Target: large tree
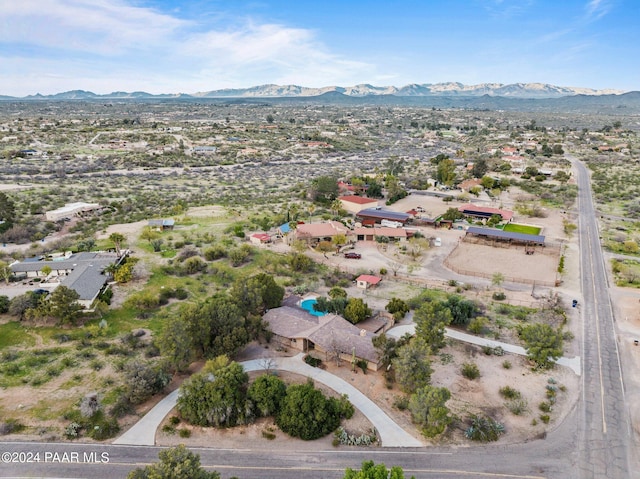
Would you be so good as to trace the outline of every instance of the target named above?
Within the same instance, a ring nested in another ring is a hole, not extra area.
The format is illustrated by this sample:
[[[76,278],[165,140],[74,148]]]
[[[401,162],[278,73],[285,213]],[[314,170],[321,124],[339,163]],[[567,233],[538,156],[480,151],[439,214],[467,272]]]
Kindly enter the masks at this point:
[[[78,303],[79,295],[76,291],[60,284],[46,299],[40,300],[37,307],[27,310],[27,316],[31,319],[41,319],[52,318],[56,319],[58,324],[69,324],[74,325],[82,310],[83,306]]]
[[[452,419],[445,404],[450,399],[451,395],[447,388],[440,388],[427,385],[417,389],[415,393],[411,395],[409,403],[409,409],[411,412],[413,421],[421,427],[423,434],[427,437],[434,437],[444,432],[447,426],[451,423]]]
[[[260,273],[248,278],[240,278],[234,282],[231,291],[231,296],[237,305],[241,307],[245,314],[261,314],[267,309],[279,307],[284,297],[284,288],[276,283],[273,277],[266,273]]]
[[[453,318],[451,312],[445,303],[437,300],[433,300],[422,305],[414,312],[414,320],[416,324],[416,336],[422,339],[431,348],[435,350],[442,348],[445,344],[445,327],[451,324]]]
[[[289,386],[280,411],[276,419],[277,425],[285,432],[294,437],[298,437],[304,440],[312,440],[325,436],[333,431],[339,426],[343,411],[339,400],[334,398],[328,398],[319,390],[315,388],[312,382],[308,381],[307,383]]]
[[[542,323],[525,325],[520,329],[519,334],[521,338],[525,343],[528,357],[535,363],[537,368],[546,369],[553,367],[555,360],[562,356],[563,350],[563,338],[561,329],[553,329],[550,325]]]
[[[364,320],[372,314],[371,310],[365,302],[360,298],[349,298],[345,308],[344,309],[344,318],[350,322],[356,324]]]
[[[265,416],[269,416],[276,415],[279,411],[287,390],[285,383],[279,378],[271,374],[263,374],[254,381],[249,388],[248,393],[248,398],[252,401],[260,415]]]
[[[314,179],[309,190],[309,197],[313,200],[328,206],[338,197],[338,189],[337,178],[330,176],[321,176]]]
[[[447,308],[450,310],[452,318],[451,324],[460,325],[465,325],[469,323],[469,321],[479,314],[479,309],[477,303],[466,299],[461,296],[453,294],[448,297],[446,303]]]
[[[180,317],[186,322],[193,341],[194,347],[198,355],[207,358],[212,358],[224,354],[232,356],[247,343],[249,337],[243,312],[234,300],[225,295],[216,295],[202,303],[185,305],[180,312]]]
[[[170,317],[164,323],[163,328],[156,341],[162,355],[176,371],[185,371],[194,358],[194,338],[191,334],[188,321],[183,317]]]
[[[14,203],[4,192],[0,192],[0,234],[8,230],[13,226],[15,219],[15,208]]]
[[[436,180],[443,185],[452,186],[456,178],[455,167],[453,160],[447,158],[440,161],[438,163],[436,171]]]
[[[419,388],[429,384],[431,377],[432,370],[430,360],[431,350],[426,342],[419,337],[414,337],[411,341],[400,348],[397,353],[397,357],[393,360],[393,364],[395,371],[396,379],[404,391],[408,393],[413,393]]]
[[[240,364],[233,362],[225,366],[216,368],[212,372],[205,370],[192,376],[183,383],[177,405],[178,411],[184,419],[192,424],[200,426],[231,427],[249,422],[253,419],[252,413],[247,407],[247,401],[248,375]]]

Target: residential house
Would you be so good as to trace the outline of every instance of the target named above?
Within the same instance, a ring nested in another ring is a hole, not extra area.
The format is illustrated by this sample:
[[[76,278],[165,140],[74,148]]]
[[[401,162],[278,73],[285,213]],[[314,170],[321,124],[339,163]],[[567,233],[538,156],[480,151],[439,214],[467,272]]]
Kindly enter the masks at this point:
[[[290,306],[270,309],[263,317],[268,329],[273,333],[273,341],[281,346],[298,350],[304,352],[312,352],[324,356],[324,361],[333,360],[337,358],[349,362],[355,359],[366,360],[368,369],[376,371],[379,366],[379,356],[372,343],[374,334],[351,323],[340,316],[332,314],[321,316],[313,316],[301,308]]]
[[[46,265],[52,270],[48,277],[49,283],[55,287],[62,285],[74,290],[80,295],[78,301],[84,308],[90,308],[95,300],[107,285],[109,276],[103,272],[111,264],[119,264],[126,255],[119,256],[115,253],[97,252],[88,252],[74,253],[68,252],[63,255],[55,256],[48,260],[43,257],[30,258],[21,262],[16,262],[10,265],[11,270],[17,278],[45,278],[42,270]]]
[[[374,208],[378,206],[378,200],[355,195],[346,195],[337,197],[340,201],[343,209],[350,213],[355,214],[364,209],[370,208]]]
[[[350,230],[340,222],[334,221],[328,221],[330,222],[316,223],[310,223],[298,224],[295,233],[295,239],[306,241],[309,243],[317,243],[321,241],[331,241],[336,236],[340,234],[347,236],[350,235]]]
[[[403,228],[381,227],[376,226],[372,227],[359,227],[354,229],[353,233],[357,241],[375,241],[377,237],[385,237],[392,241],[403,242],[407,240],[407,231]]]

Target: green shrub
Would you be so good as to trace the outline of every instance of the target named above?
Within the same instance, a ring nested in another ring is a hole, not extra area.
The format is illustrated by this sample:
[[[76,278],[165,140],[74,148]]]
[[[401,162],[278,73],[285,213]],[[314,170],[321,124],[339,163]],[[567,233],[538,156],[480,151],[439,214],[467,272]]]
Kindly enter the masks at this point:
[[[463,363],[461,368],[461,372],[464,377],[468,379],[473,380],[480,377],[480,372],[478,366],[474,363]]]
[[[517,390],[516,389],[511,387],[512,386],[505,386],[499,389],[499,391],[500,395],[507,399],[517,399],[521,398],[521,393]]]
[[[476,334],[481,334],[483,331],[488,321],[486,317],[479,316],[472,319],[469,323],[467,328],[471,333]]]
[[[540,420],[545,424],[548,424],[550,421],[550,415],[546,414],[543,414],[539,416]]]
[[[305,363],[309,364],[311,366],[315,367],[319,367],[322,362],[321,359],[314,357],[310,355],[306,355],[304,358]]]
[[[191,435],[191,430],[187,429],[179,429],[179,436],[182,438],[189,438]]]
[[[524,399],[513,399],[515,400],[507,401],[506,405],[510,412],[515,415],[522,415],[528,411],[528,402]]]
[[[503,292],[494,292],[492,296],[492,299],[497,301],[501,301],[506,299],[506,294]]]
[[[511,369],[512,365],[510,361],[508,360],[506,360],[502,362],[502,367],[505,369]]]
[[[395,398],[393,405],[398,409],[402,411],[406,410],[408,407],[410,398],[407,396],[402,395],[404,396],[399,396]]]
[[[538,406],[540,410],[546,413],[547,413],[551,412],[552,408],[551,402],[543,401]]]

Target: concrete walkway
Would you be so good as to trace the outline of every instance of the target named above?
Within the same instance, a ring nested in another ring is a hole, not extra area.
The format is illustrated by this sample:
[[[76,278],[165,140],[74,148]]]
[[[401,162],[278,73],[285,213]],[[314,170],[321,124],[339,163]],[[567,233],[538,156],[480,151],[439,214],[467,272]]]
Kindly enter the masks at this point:
[[[163,420],[171,411],[176,405],[179,393],[179,389],[172,392],[164,398],[133,426],[118,438],[114,440],[112,444],[119,445],[147,445],[151,446],[155,445],[155,437],[156,431]]]
[[[460,332],[449,328],[445,328],[445,336],[457,340],[481,346],[500,347],[506,352],[524,356],[527,355],[526,350],[522,347],[472,335]],[[556,364],[570,368],[576,375],[581,376],[581,361],[579,356],[572,358],[562,357],[556,360]],[[406,334],[415,335],[415,324],[408,324],[394,327],[387,331],[387,335],[398,339]]]
[[[351,403],[366,416],[375,428],[382,445],[386,447],[423,447],[422,442],[408,433],[399,426],[380,408],[361,392],[347,382],[336,376],[321,369],[310,366],[303,362],[304,353],[294,357],[286,358],[256,359],[240,363],[247,372],[265,370],[268,362],[269,369],[287,371],[312,378],[316,382],[324,384],[340,394],[347,394]],[[112,444],[127,445],[155,445],[155,432],[164,418],[175,407],[178,396],[178,389],[162,400],[137,423],[121,436],[115,440]]]

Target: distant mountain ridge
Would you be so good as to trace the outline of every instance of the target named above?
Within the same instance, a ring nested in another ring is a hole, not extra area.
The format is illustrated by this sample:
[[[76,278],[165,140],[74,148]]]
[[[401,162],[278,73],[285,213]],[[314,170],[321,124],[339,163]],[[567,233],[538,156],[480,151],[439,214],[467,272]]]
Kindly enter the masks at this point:
[[[314,97],[330,93],[338,93],[346,96],[359,98],[381,96],[408,97],[498,97],[532,99],[557,98],[579,95],[593,96],[612,95],[619,95],[626,92],[612,89],[599,90],[587,88],[557,86],[543,83],[516,83],[512,84],[488,83],[473,85],[466,85],[456,82],[439,83],[411,84],[399,88],[394,86],[375,86],[368,84],[360,84],[348,87],[330,86],[315,88],[293,85],[282,85],[268,84],[245,88],[221,89],[189,94],[182,93],[160,94],[152,94],[142,91],[128,92],[118,91],[107,94],[98,94],[83,90],[75,90],[49,95],[34,94],[19,99],[27,100],[90,100],[107,99],[200,98],[279,98]],[[0,95],[0,99],[18,99],[20,98]]]

